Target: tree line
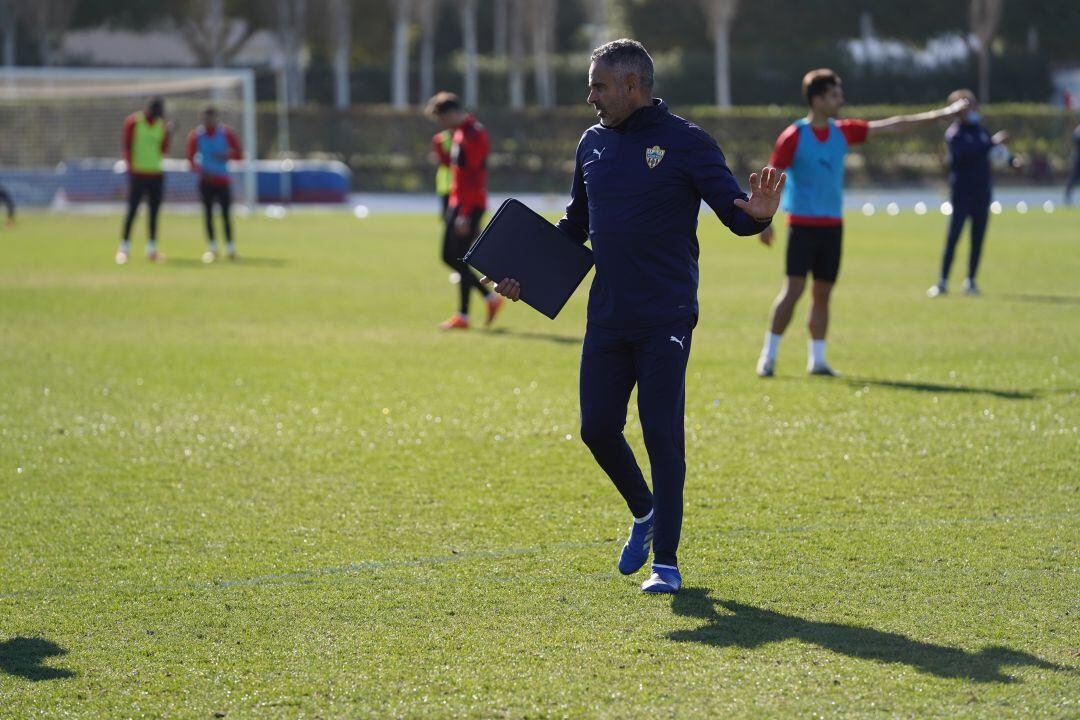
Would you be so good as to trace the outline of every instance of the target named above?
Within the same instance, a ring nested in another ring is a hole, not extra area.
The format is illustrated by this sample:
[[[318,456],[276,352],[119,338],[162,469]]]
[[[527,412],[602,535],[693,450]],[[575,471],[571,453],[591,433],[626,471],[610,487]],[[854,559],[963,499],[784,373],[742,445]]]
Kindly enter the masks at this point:
[[[1024,53],[1032,83],[1043,83],[1051,65],[1080,62],[1080,4],[1072,0],[970,0],[948,3],[926,0],[898,3],[888,0],[759,0],[753,4],[736,0],[165,0],[0,0],[0,60],[5,64],[62,64],[61,40],[68,30],[104,26],[137,30],[159,28],[175,31],[203,67],[227,67],[254,32],[267,31],[275,36],[290,106],[307,102],[307,80],[316,66],[332,79],[331,103],[342,108],[358,100],[388,102],[400,109],[428,98],[453,66],[455,87],[471,107],[482,103],[481,80],[503,84],[496,96],[510,108],[549,107],[571,99],[560,95],[562,67],[572,62],[584,77],[583,59],[591,48],[617,36],[641,38],[675,80],[681,72],[701,83],[702,70],[709,74],[710,101],[722,107],[754,100],[748,82],[785,72],[793,87],[806,68],[835,60],[838,43],[864,32],[870,18],[879,35],[915,46],[944,33],[956,33],[969,47],[973,82],[982,98],[991,98],[992,66]],[[357,74],[383,72],[387,80],[383,97],[355,93]]]

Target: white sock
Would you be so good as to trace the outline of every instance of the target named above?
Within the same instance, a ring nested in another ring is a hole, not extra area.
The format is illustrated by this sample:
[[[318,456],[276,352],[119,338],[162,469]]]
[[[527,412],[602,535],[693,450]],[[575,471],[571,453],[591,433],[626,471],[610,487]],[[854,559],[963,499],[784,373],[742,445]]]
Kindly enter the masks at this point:
[[[148,255],[153,254],[156,250],[156,240],[150,239],[147,244],[146,251]]]
[[[815,366],[826,365],[825,352],[826,340],[811,340],[809,344],[810,356],[810,363]]]
[[[946,278],[940,278],[938,282],[938,287],[942,289],[947,289],[947,286],[948,282]]]
[[[234,242],[230,241],[227,241],[226,246],[227,252],[231,253],[235,252],[235,246]]]
[[[208,246],[209,244],[209,250],[212,252],[216,253],[218,250],[218,245],[216,241],[217,240],[210,240]]]
[[[652,518],[655,510],[650,510],[648,514],[641,518],[634,518],[634,522],[638,524],[646,522]]]
[[[777,355],[779,346],[782,336],[781,334],[777,334],[770,331],[766,333],[764,347],[763,345],[762,354],[771,359],[775,359]]]
[[[130,251],[130,241],[127,239],[123,239],[120,243],[119,250],[120,252],[129,253]]]

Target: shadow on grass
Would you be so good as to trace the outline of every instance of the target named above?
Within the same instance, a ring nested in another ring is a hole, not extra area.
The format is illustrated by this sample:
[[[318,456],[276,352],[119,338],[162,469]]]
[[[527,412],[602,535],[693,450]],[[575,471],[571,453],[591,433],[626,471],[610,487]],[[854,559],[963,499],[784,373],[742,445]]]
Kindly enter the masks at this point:
[[[280,268],[288,265],[287,261],[277,258],[266,258],[242,256],[237,260],[233,261],[226,260],[219,260],[211,264],[204,263],[199,259],[170,256],[164,265],[186,269],[203,268],[212,265],[219,265]]]
[[[867,385],[894,389],[949,394],[970,394],[987,395],[1003,399],[1018,400],[1031,400],[1039,398],[1039,394],[1034,391],[1006,390],[941,384],[925,382],[908,382],[869,378],[851,377],[845,379],[848,384],[854,386],[863,386]]]
[[[1080,296],[1056,295],[1024,294],[1004,294],[999,297],[1006,300],[1022,302],[1049,304],[1067,304],[1080,305]]]
[[[572,345],[579,345],[583,342],[583,337],[563,335],[551,333],[519,332],[514,331],[504,328],[497,328],[492,330],[487,331],[487,334],[518,339],[546,341],[559,344]]]
[[[40,638],[15,637],[0,643],[0,671],[18,677],[34,681],[58,679],[73,677],[74,673],[69,670],[42,665],[42,661],[47,658],[66,654],[67,650],[48,640]]]
[[[944,678],[961,678],[986,683],[1010,683],[1018,681],[1001,670],[1006,666],[1033,666],[1043,669],[1073,672],[1068,668],[1045,661],[1033,655],[999,646],[991,646],[974,653],[955,648],[911,639],[903,635],[850,625],[813,621],[731,601],[710,599],[707,589],[689,587],[674,597],[672,606],[675,614],[704,619],[707,624],[695,630],[671,632],[668,638],[683,642],[696,642],[719,647],[738,647],[752,649],[771,643],[795,639],[855,658],[908,665],[919,671]]]

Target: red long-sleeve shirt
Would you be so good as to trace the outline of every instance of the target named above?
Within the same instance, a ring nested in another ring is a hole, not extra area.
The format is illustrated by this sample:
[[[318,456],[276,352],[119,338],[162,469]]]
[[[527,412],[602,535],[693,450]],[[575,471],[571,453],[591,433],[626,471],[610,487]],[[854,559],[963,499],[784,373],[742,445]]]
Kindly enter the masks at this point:
[[[132,150],[132,143],[134,136],[135,126],[140,115],[145,115],[145,111],[138,111],[129,115],[124,122],[122,134],[122,152],[130,174],[134,176],[147,177],[156,177],[162,173],[155,173],[135,172],[131,170]],[[164,134],[161,147],[163,155],[167,155],[169,151],[171,143],[171,133],[166,124],[166,130]]]
[[[459,214],[467,215],[476,210],[485,210],[487,206],[486,177],[486,162],[491,147],[487,130],[470,114],[463,123],[454,130],[451,152],[453,175],[449,205],[458,209]]]

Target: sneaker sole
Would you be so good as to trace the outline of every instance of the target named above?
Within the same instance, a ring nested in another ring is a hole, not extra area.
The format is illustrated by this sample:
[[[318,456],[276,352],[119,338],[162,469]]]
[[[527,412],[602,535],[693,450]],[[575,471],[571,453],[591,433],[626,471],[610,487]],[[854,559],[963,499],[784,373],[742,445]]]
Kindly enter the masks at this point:
[[[679,589],[665,583],[656,583],[647,587],[643,586],[641,591],[646,594],[675,594],[679,592]]]

